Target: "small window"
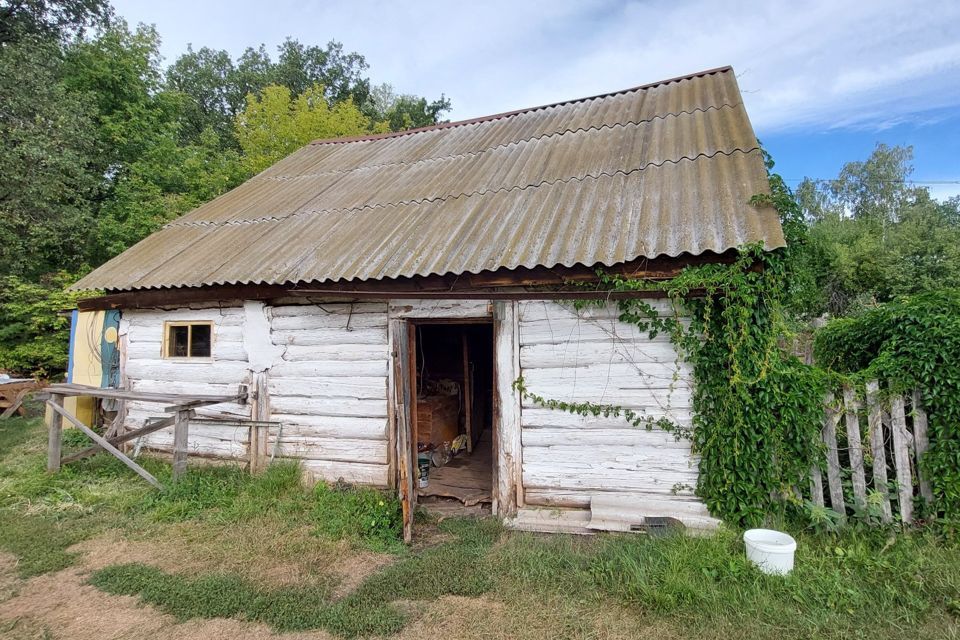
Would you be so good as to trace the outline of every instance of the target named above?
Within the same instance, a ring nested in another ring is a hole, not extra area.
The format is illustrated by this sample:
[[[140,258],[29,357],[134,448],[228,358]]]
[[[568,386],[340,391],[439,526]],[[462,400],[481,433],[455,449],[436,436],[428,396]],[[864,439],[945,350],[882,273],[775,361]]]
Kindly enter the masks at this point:
[[[164,347],[164,358],[209,358],[211,354],[212,322],[167,322],[165,326]]]

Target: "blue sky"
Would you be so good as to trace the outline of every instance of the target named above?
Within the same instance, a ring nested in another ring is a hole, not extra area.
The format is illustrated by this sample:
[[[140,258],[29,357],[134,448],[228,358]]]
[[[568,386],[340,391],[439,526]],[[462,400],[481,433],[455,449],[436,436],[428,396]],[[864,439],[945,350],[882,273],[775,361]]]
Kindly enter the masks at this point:
[[[169,63],[191,43],[240,53],[245,47],[265,43],[271,49],[288,36],[319,45],[333,39],[366,56],[373,81],[391,83],[397,90],[434,97],[444,92],[453,102],[452,119],[461,119],[611,91],[728,64],[734,66],[755,131],[776,160],[778,171],[787,179],[834,177],[844,162],[866,158],[877,142],[914,145],[914,180],[931,182],[931,193],[940,198],[960,194],[960,2],[899,0],[783,2],[556,0],[547,1],[493,0],[486,2],[256,0],[113,0],[118,13],[132,23],[155,23],[163,39],[162,52]]]

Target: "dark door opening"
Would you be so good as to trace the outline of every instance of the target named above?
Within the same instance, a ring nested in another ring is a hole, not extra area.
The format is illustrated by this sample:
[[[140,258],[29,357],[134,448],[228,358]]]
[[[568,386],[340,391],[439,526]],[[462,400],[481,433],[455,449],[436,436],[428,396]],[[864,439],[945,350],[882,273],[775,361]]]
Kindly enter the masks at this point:
[[[468,506],[492,503],[493,439],[493,328],[491,324],[444,324],[416,324],[415,345],[415,410],[412,417],[413,444],[416,454],[415,487],[419,498],[453,498]]]

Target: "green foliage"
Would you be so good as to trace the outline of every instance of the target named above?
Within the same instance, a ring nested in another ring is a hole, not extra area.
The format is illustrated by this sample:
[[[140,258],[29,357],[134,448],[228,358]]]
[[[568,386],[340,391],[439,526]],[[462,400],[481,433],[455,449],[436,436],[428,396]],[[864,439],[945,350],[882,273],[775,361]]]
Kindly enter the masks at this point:
[[[0,276],[17,275],[35,279],[46,273],[59,269],[77,270],[82,266],[92,220],[91,203],[98,190],[99,178],[90,161],[98,147],[88,97],[74,94],[60,84],[59,52],[56,46],[45,42],[26,42],[0,47],[0,150]]]
[[[960,514],[960,290],[945,289],[940,291],[899,298],[892,302],[878,305],[852,317],[833,320],[816,335],[814,346],[816,357],[823,365],[839,372],[890,381],[895,392],[908,392],[914,389],[921,389],[921,402],[928,414],[928,432],[930,447],[922,462],[935,494],[935,509],[946,517],[956,519]]]
[[[0,47],[27,39],[65,39],[74,35],[83,33],[85,29],[102,25],[111,17],[112,9],[106,0],[6,0],[0,3]]]
[[[28,376],[53,377],[65,371],[67,367],[70,320],[62,311],[75,307],[77,295],[65,292],[65,287],[76,278],[64,272],[48,275],[40,283],[31,283],[14,276],[0,277],[0,369],[20,375]]]
[[[263,89],[260,95],[248,94],[246,107],[236,120],[236,136],[244,155],[244,164],[251,174],[259,172],[315,139],[362,135],[371,130],[372,124],[350,99],[339,103],[331,103],[325,96],[323,87],[316,84],[296,97],[286,86],[272,85]]]
[[[960,199],[956,198],[942,202],[933,200],[926,188],[912,186],[910,182],[912,151],[910,147],[890,147],[880,143],[866,161],[847,163],[836,180],[817,182],[806,180],[798,187],[797,194],[804,214],[810,225],[810,246],[808,256],[811,272],[819,283],[820,296],[809,301],[808,310],[816,314],[826,311],[835,314],[846,314],[879,301],[889,301],[897,296],[960,286]]]
[[[363,542],[367,545],[380,550],[397,548],[402,535],[402,519],[400,503],[396,497],[375,489],[329,486],[321,482],[315,488],[311,497],[312,507],[318,532],[332,539],[345,539]]]

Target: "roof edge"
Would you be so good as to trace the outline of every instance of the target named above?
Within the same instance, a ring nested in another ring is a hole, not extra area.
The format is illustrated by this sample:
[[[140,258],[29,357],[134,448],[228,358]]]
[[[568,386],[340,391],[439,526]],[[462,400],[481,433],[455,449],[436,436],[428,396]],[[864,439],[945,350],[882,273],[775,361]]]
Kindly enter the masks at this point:
[[[370,141],[401,137],[425,132],[452,128],[496,120],[521,114],[571,104],[644,90],[664,85],[714,74],[734,71],[731,64],[714,68],[614,91],[530,107],[462,120],[431,125],[403,131],[347,137],[315,139],[307,145],[342,144],[355,142]]]

